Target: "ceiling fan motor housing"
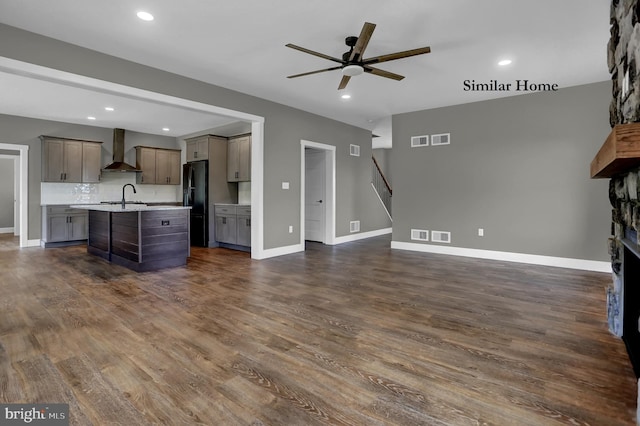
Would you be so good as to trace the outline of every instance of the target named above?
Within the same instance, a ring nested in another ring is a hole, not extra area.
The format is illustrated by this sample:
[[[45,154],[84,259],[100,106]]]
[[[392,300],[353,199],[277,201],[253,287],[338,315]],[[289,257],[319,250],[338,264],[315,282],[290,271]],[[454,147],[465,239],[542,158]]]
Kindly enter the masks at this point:
[[[356,44],[358,39],[358,37],[354,36],[350,36],[345,38],[345,44],[348,46],[353,48]]]

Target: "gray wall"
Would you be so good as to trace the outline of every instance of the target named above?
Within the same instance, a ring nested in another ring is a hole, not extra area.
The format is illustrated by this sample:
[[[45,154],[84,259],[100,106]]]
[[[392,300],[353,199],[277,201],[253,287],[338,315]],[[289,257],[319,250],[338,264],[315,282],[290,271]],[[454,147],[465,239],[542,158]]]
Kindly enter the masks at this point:
[[[530,94],[474,103],[396,115],[393,119],[392,168],[394,172],[393,210],[394,214],[393,241],[410,242],[410,228],[452,231],[451,246],[592,260],[608,260],[606,244],[610,229],[611,209],[608,200],[608,180],[589,180],[589,165],[611,130],[609,124],[610,81],[562,89],[557,92]],[[410,148],[410,136],[451,132],[451,146]],[[477,237],[478,228],[484,228],[485,237]]]
[[[8,26],[0,24],[0,56],[143,89],[265,117],[264,140],[264,210],[265,228],[264,240],[266,249],[297,244],[300,240],[300,175],[301,139],[337,146],[337,215],[336,236],[349,235],[349,221],[360,219],[362,232],[390,227],[390,223],[370,186],[371,132],[276,103],[148,67]],[[361,145],[361,157],[349,157],[348,150],[350,143]],[[31,161],[40,162],[40,147],[35,147],[34,151],[30,151]],[[281,190],[281,181],[290,181],[290,190]],[[37,180],[30,182],[30,188],[36,193]],[[288,234],[288,225],[294,225],[294,233]],[[30,227],[39,225],[30,219]],[[6,139],[0,130],[0,139]]]
[[[10,228],[14,227],[14,183],[15,179],[14,170],[14,159],[0,158],[0,228]]]
[[[6,115],[0,114],[0,143],[24,145],[29,145],[29,200],[28,204],[29,226],[28,239],[40,239],[41,233],[41,210],[40,206],[41,192],[41,157],[42,151],[40,135],[102,141],[102,165],[109,164],[112,160],[113,152],[112,148],[113,134],[113,129],[81,125]],[[135,145],[144,145],[179,149],[177,138],[125,131],[125,159],[135,165]]]

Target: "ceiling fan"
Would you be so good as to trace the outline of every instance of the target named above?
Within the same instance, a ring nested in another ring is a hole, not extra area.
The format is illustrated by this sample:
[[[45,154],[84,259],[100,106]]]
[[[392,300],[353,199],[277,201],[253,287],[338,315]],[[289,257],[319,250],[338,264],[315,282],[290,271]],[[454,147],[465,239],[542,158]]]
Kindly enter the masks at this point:
[[[359,37],[352,36],[348,37],[344,41],[350,50],[342,55],[342,59],[336,58],[289,43],[287,47],[335,62],[339,63],[339,66],[288,76],[287,78],[295,78],[319,73],[341,69],[343,76],[338,87],[338,91],[344,89],[347,85],[351,77],[362,74],[364,72],[398,81],[403,79],[404,76],[375,68],[370,65],[423,54],[430,53],[430,47],[425,47],[364,59],[363,55],[371,37],[376,25],[365,21]]]

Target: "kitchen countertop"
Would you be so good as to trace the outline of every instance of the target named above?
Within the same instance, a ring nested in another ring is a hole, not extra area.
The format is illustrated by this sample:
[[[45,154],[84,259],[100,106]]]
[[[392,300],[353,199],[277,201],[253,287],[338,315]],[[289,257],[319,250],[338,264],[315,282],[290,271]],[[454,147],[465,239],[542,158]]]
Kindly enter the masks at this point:
[[[115,201],[89,201],[85,202],[79,201],[48,203],[41,203],[42,207],[50,206],[69,205],[87,205],[110,204],[119,204],[122,202],[119,200]],[[182,205],[181,201],[155,201],[127,200],[127,204],[132,203],[142,204],[149,205]]]
[[[168,205],[157,205],[135,204],[127,204],[124,210],[120,204],[115,205],[109,204],[75,204],[69,206],[72,208],[98,211],[113,212],[136,211],[149,211],[168,210],[191,209],[191,207]]]

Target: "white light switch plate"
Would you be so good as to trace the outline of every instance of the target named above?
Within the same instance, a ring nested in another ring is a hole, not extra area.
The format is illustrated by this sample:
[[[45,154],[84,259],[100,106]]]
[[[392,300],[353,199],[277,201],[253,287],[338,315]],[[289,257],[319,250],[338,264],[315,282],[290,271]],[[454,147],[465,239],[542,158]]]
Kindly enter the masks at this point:
[[[289,182],[282,182],[282,189],[289,189]]]

